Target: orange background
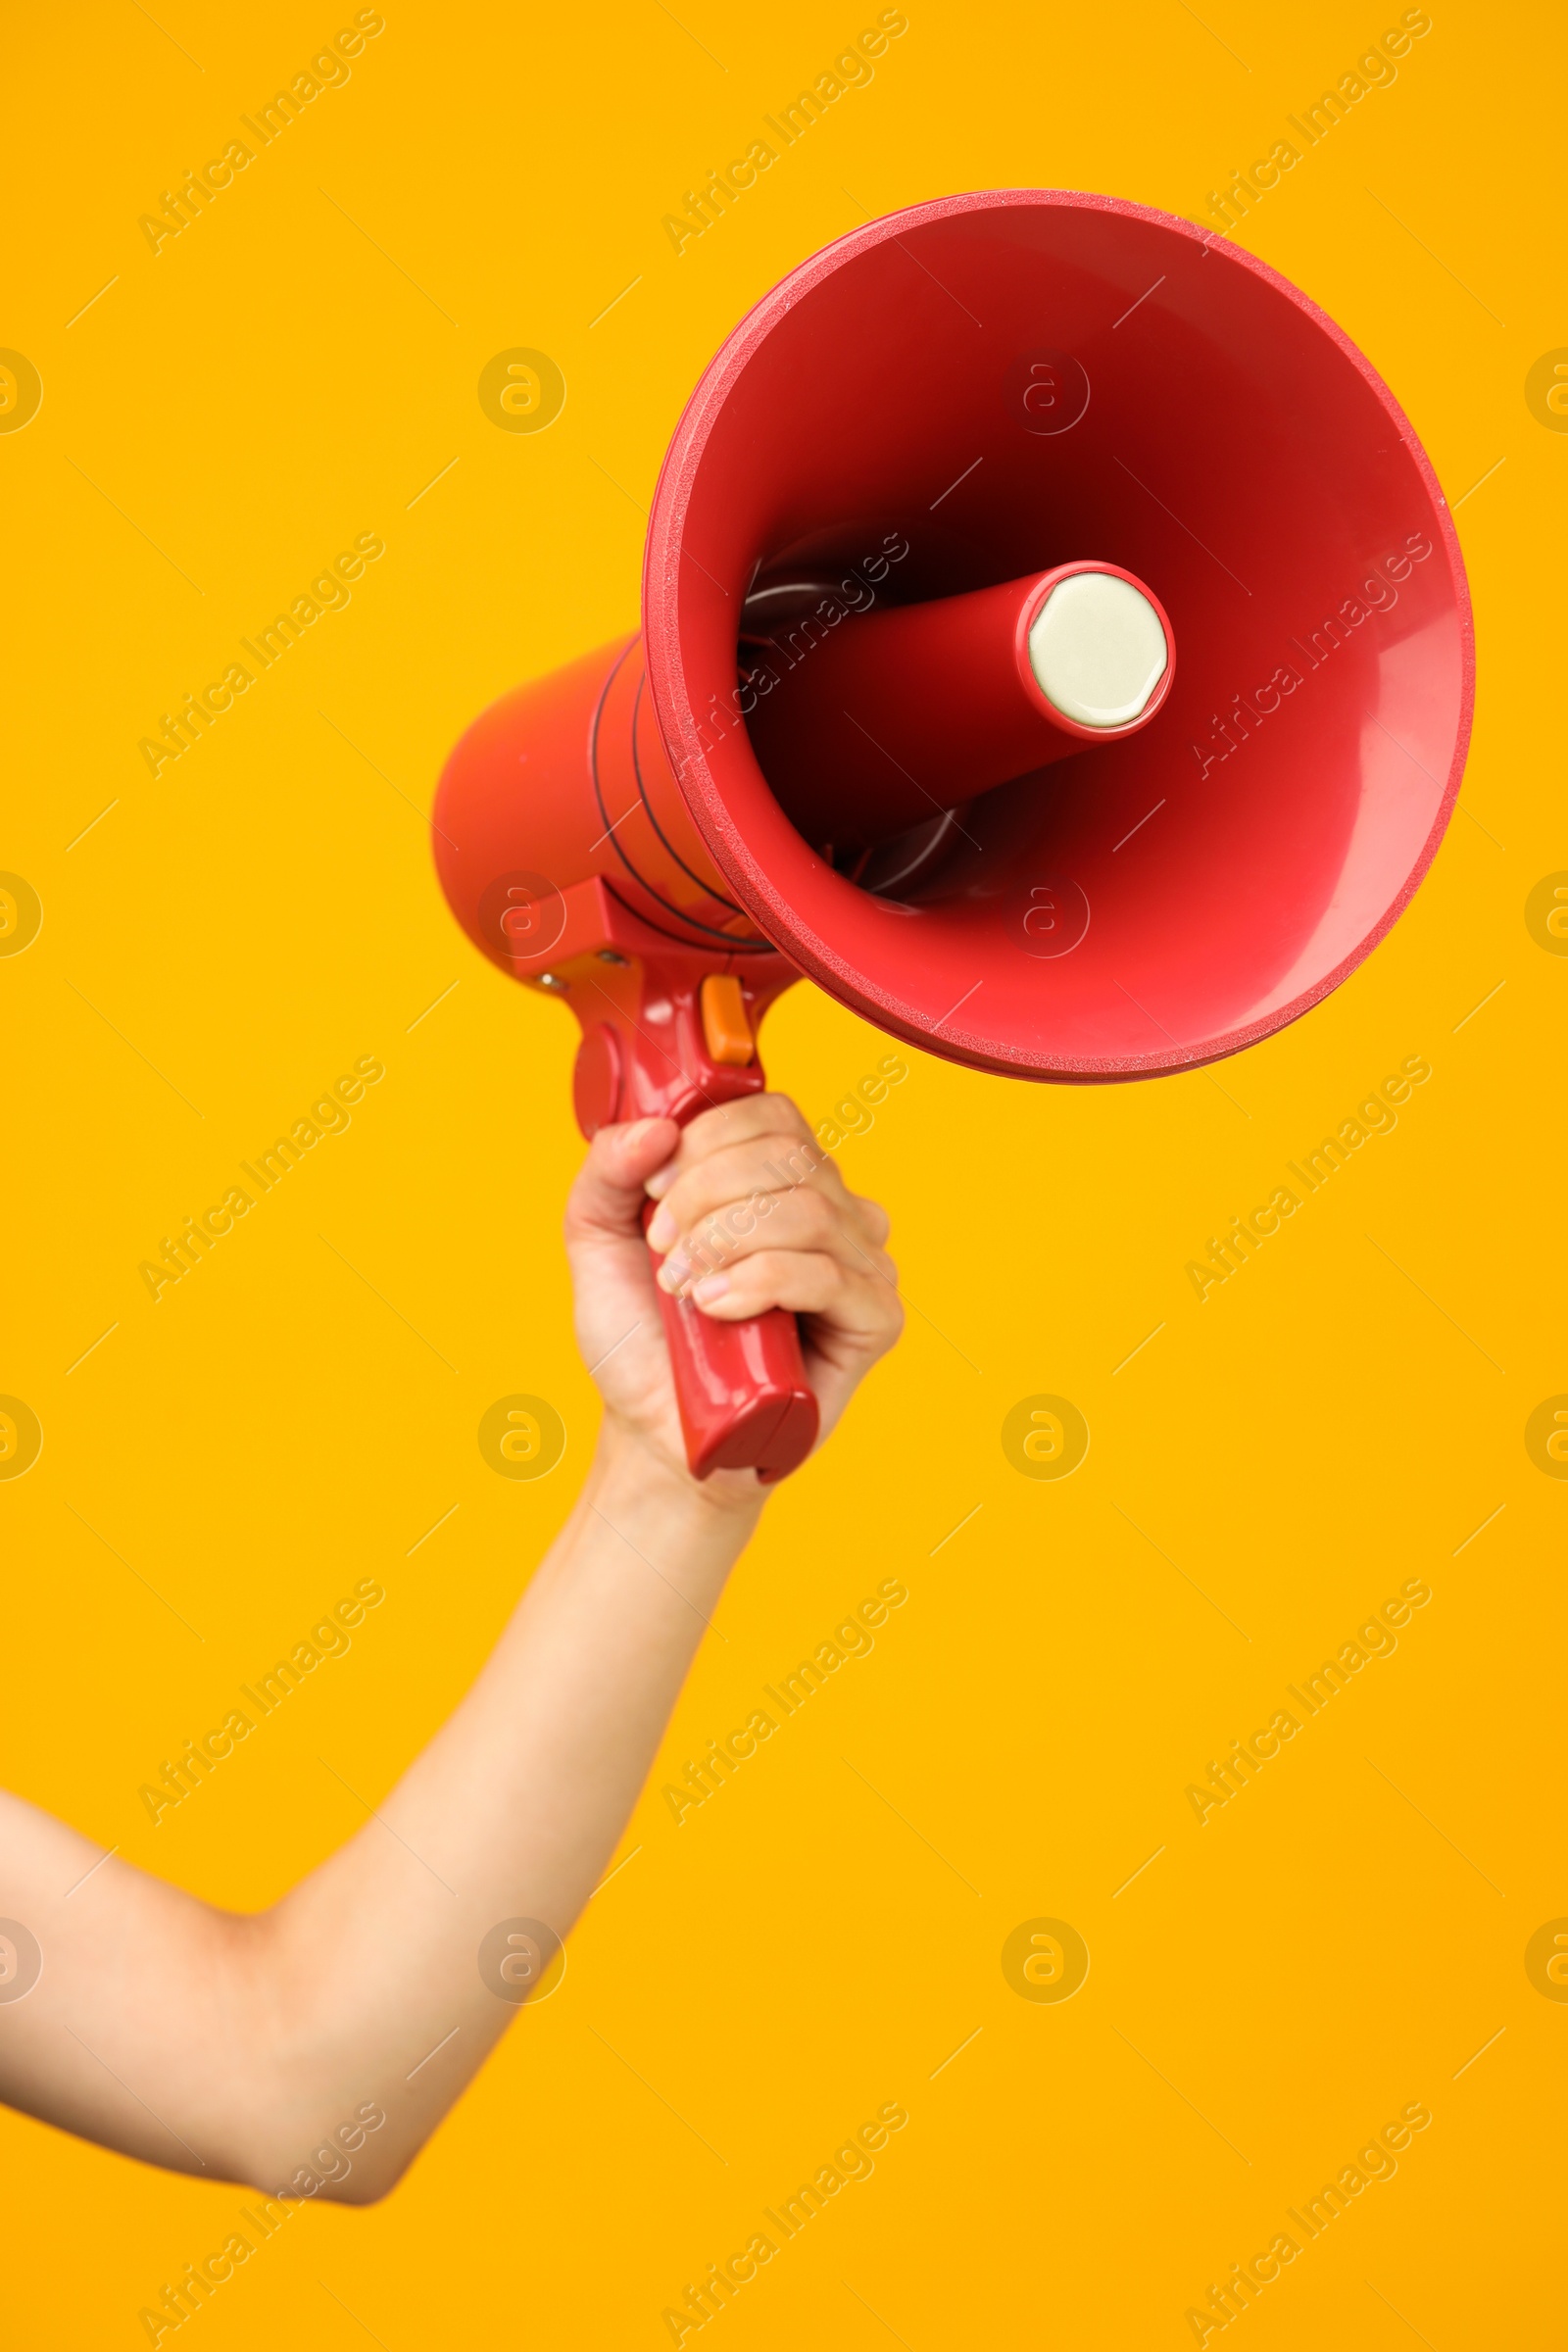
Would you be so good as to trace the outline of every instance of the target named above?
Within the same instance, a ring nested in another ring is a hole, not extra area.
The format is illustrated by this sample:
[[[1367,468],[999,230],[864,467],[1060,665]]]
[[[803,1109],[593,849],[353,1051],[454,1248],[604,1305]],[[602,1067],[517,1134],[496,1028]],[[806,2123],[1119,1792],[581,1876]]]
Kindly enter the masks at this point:
[[[301,2209],[200,2315],[207,2346],[667,2343],[660,2313],[890,2101],[910,2121],[724,2314],[730,2346],[1187,2343],[1185,2313],[1413,2101],[1434,2121],[1248,2313],[1252,2347],[1556,2341],[1564,2007],[1530,1982],[1526,1941],[1568,1907],[1562,1860],[1560,1485],[1526,1453],[1526,1418],[1563,1389],[1561,962],[1524,921],[1530,890],[1568,861],[1549,692],[1561,631],[1564,440],[1524,397],[1531,366],[1567,341],[1557,197],[1561,23],[1444,2],[1399,68],[1262,203],[1243,238],[1339,319],[1396,389],[1454,501],[1477,602],[1481,699],[1463,808],[1418,899],[1374,958],[1308,1020],[1215,1072],[1117,1090],[1029,1089],[919,1057],[839,1160],[892,1210],[910,1326],[825,1456],[779,1494],[700,1658],[613,1877],[588,1909],[558,1993],[523,2017],[397,2193],[374,2210]],[[196,222],[154,255],[136,223],[353,14],[94,3],[7,34],[13,263],[0,337],[39,369],[43,407],[0,445],[12,567],[1,861],[40,894],[42,933],[1,965],[11,1184],[0,1385],[40,1416],[42,1456],[0,1494],[10,1583],[6,1776],[90,1836],[223,1904],[266,1904],[361,1818],[333,1770],[374,1801],[459,1696],[567,1507],[594,1434],[557,1230],[579,1145],[568,1110],[574,1023],[481,963],[438,900],[423,815],[446,748],[485,702],[634,622],[645,506],[684,397],[730,324],[794,264],[870,214],[977,185],[1098,188],[1193,216],[1384,29],[1364,7],[1030,11],[910,0],[907,30],[718,225],[676,257],[660,221],[859,31],[848,0],[777,11],[636,0],[601,14],[388,5],[384,30]],[[237,2226],[238,2192],[163,2175],[0,2115],[11,2336],[31,2348],[138,2343],[138,2308]],[[1247,1272],[1198,1303],[1183,1265],[1408,1055],[1433,1077]],[[153,1827],[136,1789],[365,1576],[387,1601],[198,1794]],[[152,1303],[136,1266],[362,1055],[387,1075],[195,1274]],[[660,1788],[891,1576],[909,1599],[712,1801],[675,1825]],[[193,750],[150,776],[136,744],[364,531],[386,553]],[[1200,1825],[1183,1792],[1411,1578],[1434,1597],[1242,1795]],[[771,1076],[824,1118],[888,1046],[807,986],[769,1016]],[[569,1432],[562,1467],[537,1484],[494,1477],[474,1441],[485,1408],[514,1391],[551,1399]],[[485,363],[518,345],[557,361],[568,398],[548,432],[499,432],[475,397]],[[1021,1478],[1001,1447],[1004,1416],[1037,1393],[1072,1400],[1093,1442],[1070,1479]],[[1092,1961],[1070,2001],[1021,1999],[1001,1961],[1016,1929],[1064,1920]]]

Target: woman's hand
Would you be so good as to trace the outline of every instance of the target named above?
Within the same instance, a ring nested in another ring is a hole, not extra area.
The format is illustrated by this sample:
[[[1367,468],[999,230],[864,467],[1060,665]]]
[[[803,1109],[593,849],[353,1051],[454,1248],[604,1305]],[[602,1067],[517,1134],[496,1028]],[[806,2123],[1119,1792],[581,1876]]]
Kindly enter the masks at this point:
[[[890,1223],[882,1208],[850,1193],[788,1098],[766,1093],[703,1112],[682,1130],[663,1118],[607,1127],[596,1138],[570,1196],[564,1232],[575,1284],[578,1342],[615,1430],[652,1447],[663,1465],[689,1481],[649,1248],[666,1253],[660,1281],[715,1320],[739,1321],[779,1305],[801,1315],[805,1368],[820,1409],[819,1445],[837,1421],[860,1378],[898,1337],[904,1323],[895,1268],[884,1250]],[[704,1489],[713,1500],[756,1506],[765,1494],[751,1471],[714,1473]],[[641,1214],[650,1195],[660,1206],[645,1242]]]

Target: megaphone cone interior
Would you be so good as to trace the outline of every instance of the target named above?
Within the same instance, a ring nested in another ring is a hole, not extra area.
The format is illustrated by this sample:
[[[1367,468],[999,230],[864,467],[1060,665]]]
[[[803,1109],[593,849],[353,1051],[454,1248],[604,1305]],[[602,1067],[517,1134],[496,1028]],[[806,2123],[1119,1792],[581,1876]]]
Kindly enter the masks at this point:
[[[1070,1080],[1149,1075],[1218,1057],[1284,1026],[1341,982],[1396,919],[1433,856],[1458,791],[1474,691],[1471,619],[1458,545],[1436,476],[1391,393],[1331,319],[1264,265],[1180,220],[1102,197],[1010,191],[943,200],[864,226],[801,267],[743,321],[703,377],[671,445],[654,504],[643,596],[649,682],[664,745],[726,893],[798,966],[858,1011],[911,1043],[995,1071]],[[1015,650],[1005,627],[965,635],[964,612],[1051,568],[1124,582],[1162,622],[1169,656],[1128,723],[1087,725],[1065,692],[1024,767],[997,679]],[[880,646],[903,626],[916,648],[902,664]]]

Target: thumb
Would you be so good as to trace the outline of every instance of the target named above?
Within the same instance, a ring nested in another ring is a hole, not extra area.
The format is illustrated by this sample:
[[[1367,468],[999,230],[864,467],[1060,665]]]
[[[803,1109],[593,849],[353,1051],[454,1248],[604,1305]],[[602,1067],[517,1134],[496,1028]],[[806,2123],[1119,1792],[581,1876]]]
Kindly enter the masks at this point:
[[[653,1117],[627,1123],[607,1125],[598,1132],[568,1196],[565,1222],[566,1241],[641,1237],[646,1178],[672,1156],[679,1141],[679,1129],[671,1118]]]

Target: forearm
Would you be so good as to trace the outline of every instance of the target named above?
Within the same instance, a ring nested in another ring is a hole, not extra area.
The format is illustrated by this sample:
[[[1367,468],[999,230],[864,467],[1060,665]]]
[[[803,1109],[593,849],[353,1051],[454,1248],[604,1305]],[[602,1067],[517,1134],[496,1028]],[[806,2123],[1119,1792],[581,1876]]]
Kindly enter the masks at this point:
[[[760,1494],[703,1492],[639,1449],[608,1439],[577,1503],[470,1692],[360,1832],[263,1915],[228,1915],[96,1850],[61,1824],[13,1798],[0,1798],[0,1914],[26,1922],[42,1950],[42,1973],[24,2000],[0,2002],[0,2097],[46,2120],[147,2161],[285,2193],[371,2198],[392,2184],[517,2011],[529,1949],[518,1944],[508,1973],[480,1969],[480,1944],[503,1922],[538,1921],[563,1938],[593,1890],[634,1802],[697,1645],[760,1507]]]
[[[399,2173],[512,2018],[524,1981],[503,1992],[492,1951],[484,1978],[478,1957],[484,1937],[507,1921],[538,1921],[563,1937],[593,1890],[629,1814],[694,1653],[761,1502],[712,1497],[662,1469],[641,1450],[611,1442],[596,1461],[583,1494],[470,1692],[360,1833],[255,1924],[252,1960],[257,2001],[269,2011],[272,2083],[264,2140],[248,2167],[269,2187],[293,2181],[334,2132],[368,2101],[387,2116],[329,2193],[375,2194]],[[531,1953],[519,1943],[510,1973],[524,1980]]]

